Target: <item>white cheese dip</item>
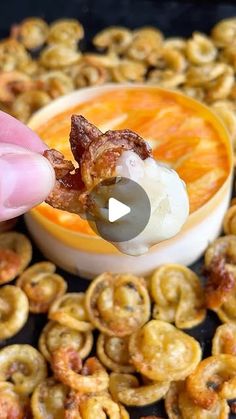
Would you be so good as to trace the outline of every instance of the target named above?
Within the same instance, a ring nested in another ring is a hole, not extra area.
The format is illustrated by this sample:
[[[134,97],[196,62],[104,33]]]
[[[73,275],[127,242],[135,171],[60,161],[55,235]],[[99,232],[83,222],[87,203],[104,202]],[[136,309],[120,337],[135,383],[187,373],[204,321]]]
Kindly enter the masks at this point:
[[[139,184],[145,191],[150,201],[151,207],[151,215],[148,223],[142,232],[134,238],[128,241],[112,243],[123,253],[131,255],[140,255],[146,253],[150,247],[162,241],[170,238],[176,235],[181,229],[188,217],[189,213],[189,202],[185,184],[174,170],[169,168],[150,157],[143,160],[135,153],[131,151],[124,151],[118,161],[116,167],[116,175],[128,178]],[[125,204],[130,205],[127,201]]]

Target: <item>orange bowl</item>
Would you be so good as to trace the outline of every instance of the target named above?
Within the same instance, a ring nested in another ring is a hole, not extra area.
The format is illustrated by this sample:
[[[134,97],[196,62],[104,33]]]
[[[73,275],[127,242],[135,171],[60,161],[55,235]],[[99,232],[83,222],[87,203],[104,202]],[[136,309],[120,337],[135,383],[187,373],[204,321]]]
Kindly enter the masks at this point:
[[[147,274],[160,264],[168,262],[190,264],[194,262],[204,251],[209,242],[215,238],[220,232],[223,216],[230,198],[232,179],[232,150],[230,138],[225,128],[216,115],[202,104],[177,92],[169,91],[148,85],[106,85],[98,87],[83,89],[74,92],[53,102],[35,114],[28,125],[39,134],[50,147],[56,148],[64,153],[66,157],[72,159],[68,139],[70,127],[70,114],[75,113],[82,114],[102,130],[129,128],[137,132],[151,144],[156,158],[168,164],[175,169],[186,183],[189,196],[191,213],[181,232],[173,238],[154,246],[147,254],[137,257],[123,255],[109,243],[92,233],[86,221],[82,220],[77,216],[60,211],[43,204],[29,212],[25,217],[28,227],[36,242],[46,257],[52,260],[65,269],[89,278],[107,270],[115,272],[131,272],[137,274]]]

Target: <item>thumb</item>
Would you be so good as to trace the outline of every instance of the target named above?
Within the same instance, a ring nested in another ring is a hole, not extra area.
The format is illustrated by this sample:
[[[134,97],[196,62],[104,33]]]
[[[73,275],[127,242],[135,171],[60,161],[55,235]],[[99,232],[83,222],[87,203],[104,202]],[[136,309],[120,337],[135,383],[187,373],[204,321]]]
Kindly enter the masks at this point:
[[[54,171],[48,160],[41,155],[24,148],[15,145],[4,143],[0,143],[0,221],[2,221],[15,217],[24,213],[31,208],[45,200],[53,188],[55,180],[55,176]]]

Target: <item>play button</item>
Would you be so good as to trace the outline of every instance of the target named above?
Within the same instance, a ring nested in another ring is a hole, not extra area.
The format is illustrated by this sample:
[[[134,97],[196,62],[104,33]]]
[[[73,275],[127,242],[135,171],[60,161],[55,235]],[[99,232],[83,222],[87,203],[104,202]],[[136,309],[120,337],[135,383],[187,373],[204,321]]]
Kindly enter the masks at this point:
[[[108,216],[109,222],[114,222],[118,220],[124,216],[130,213],[130,207],[126,205],[114,198],[109,198],[108,205]]]
[[[122,242],[131,240],[140,234],[144,229],[148,223],[151,212],[151,207],[149,199],[143,188],[136,182],[125,177],[113,177],[100,182],[89,194],[90,199],[94,202],[97,209],[96,212],[96,216],[92,217],[91,214],[87,214],[86,217],[92,229],[104,239],[111,242]]]

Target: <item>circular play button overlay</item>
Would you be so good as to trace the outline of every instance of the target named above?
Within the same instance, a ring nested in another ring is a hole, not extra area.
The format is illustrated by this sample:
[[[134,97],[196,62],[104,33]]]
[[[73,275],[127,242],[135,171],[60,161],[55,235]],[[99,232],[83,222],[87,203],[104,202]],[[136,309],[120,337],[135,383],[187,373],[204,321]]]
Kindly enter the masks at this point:
[[[94,231],[107,241],[114,242],[121,242],[128,241],[136,237],[142,232],[148,223],[151,212],[151,207],[149,199],[143,188],[137,183],[125,177],[113,177],[100,182],[90,193],[90,198],[95,202],[98,209],[96,217],[91,217],[88,213],[86,216],[87,220]]]

